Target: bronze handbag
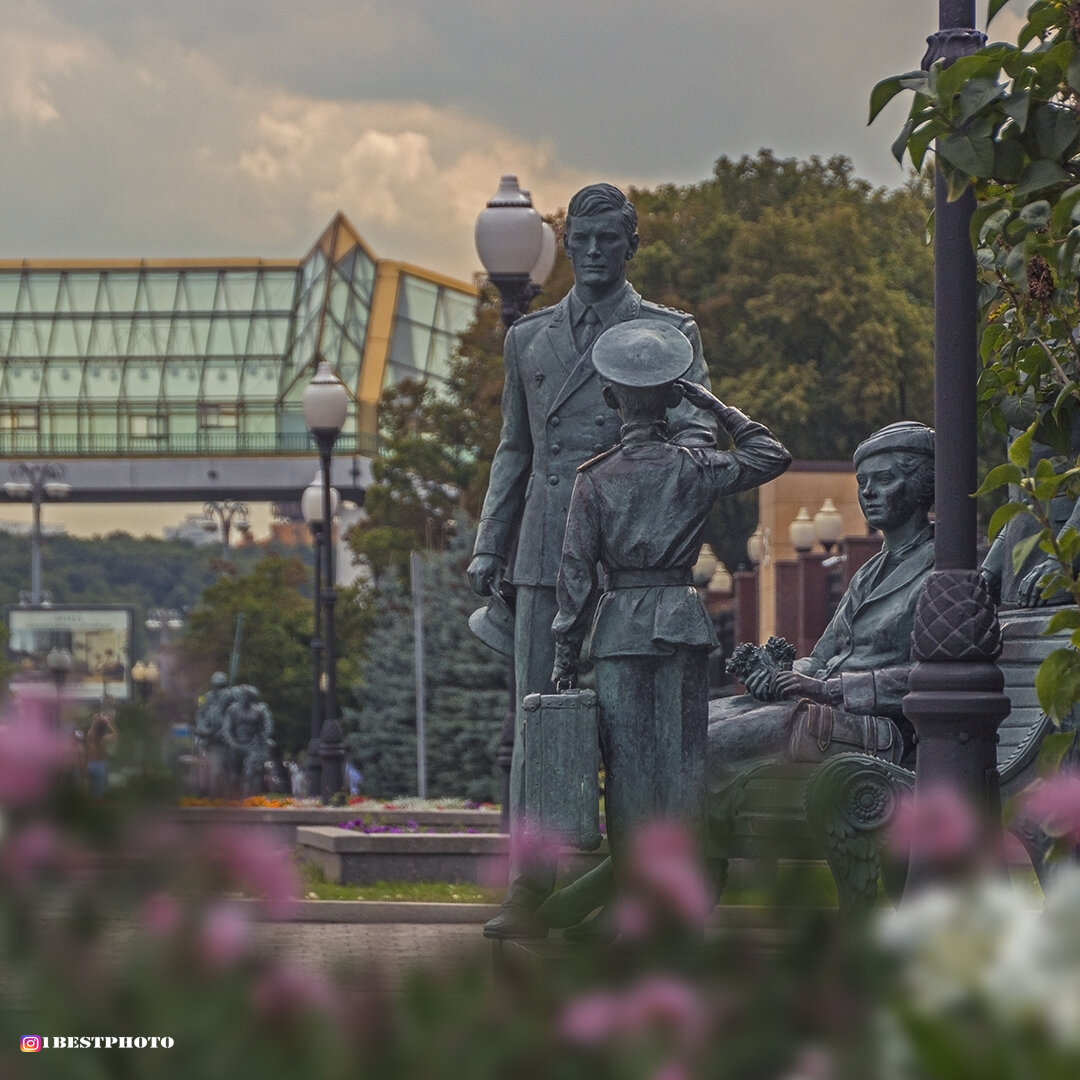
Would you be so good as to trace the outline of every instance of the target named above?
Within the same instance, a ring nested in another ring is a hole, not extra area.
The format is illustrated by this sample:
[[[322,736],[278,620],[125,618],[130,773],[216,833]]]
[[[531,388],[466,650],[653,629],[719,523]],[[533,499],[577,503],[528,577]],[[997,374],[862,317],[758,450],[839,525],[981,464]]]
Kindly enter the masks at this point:
[[[902,739],[896,725],[889,718],[848,713],[807,699],[797,702],[793,715],[789,749],[790,760],[804,762],[821,762],[828,756],[844,753],[863,753],[895,763],[899,763],[902,753]]]

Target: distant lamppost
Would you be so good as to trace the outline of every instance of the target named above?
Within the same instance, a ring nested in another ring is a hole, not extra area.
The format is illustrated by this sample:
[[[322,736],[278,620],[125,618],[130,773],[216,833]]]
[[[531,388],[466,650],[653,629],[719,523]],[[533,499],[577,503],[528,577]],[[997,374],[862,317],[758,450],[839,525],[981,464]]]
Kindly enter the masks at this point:
[[[533,207],[530,193],[519,188],[517,176],[507,174],[501,178],[499,189],[477,218],[475,229],[475,247],[489,279],[499,292],[502,303],[502,321],[508,329],[526,312],[530,303],[539,293],[554,264],[557,249],[554,232]]]
[[[322,772],[320,750],[324,711],[324,685],[322,621],[323,546],[321,540],[323,525],[323,473],[321,468],[301,496],[301,513],[312,534],[314,554],[314,630],[311,642],[313,679],[312,690],[311,727],[306,766],[308,794],[321,793],[321,778]],[[339,507],[340,496],[336,488],[330,488],[331,522]]]
[[[843,517],[831,498],[826,498],[822,506],[813,517],[814,535],[827,554],[831,554],[833,546],[839,541],[843,527]]]
[[[147,611],[145,622],[145,628],[153,634],[158,635],[164,640],[170,631],[174,632],[183,628],[184,624],[184,616],[181,610],[170,608],[152,608]]]
[[[160,666],[159,672],[162,691],[168,693],[169,685],[168,675],[171,663],[171,653],[168,647],[171,635],[182,629],[185,623],[184,611],[172,608],[151,608],[147,612],[144,624],[147,630],[156,640],[156,649]]]
[[[63,687],[73,665],[73,657],[68,649],[55,645],[46,656],[46,665],[54,681],[56,689],[56,704],[55,727],[59,732],[61,717],[61,702]]]
[[[209,501],[204,504],[204,528],[209,532],[215,532],[220,529],[222,548],[222,557],[227,560],[230,546],[230,535],[235,518],[236,529],[243,535],[247,534],[251,527],[248,519],[249,507],[242,502],[234,500],[224,500],[222,501]]]
[[[160,673],[157,665],[152,661],[136,661],[131,670],[131,676],[144,707],[148,704],[155,685],[158,681]]]
[[[477,218],[474,236],[477,252],[488,278],[500,294],[502,323],[507,330],[526,313],[531,302],[539,293],[554,264],[557,248],[554,232],[533,207],[530,193],[519,188],[517,175],[507,174],[501,178],[498,190]],[[509,831],[509,779],[514,743],[515,719],[517,707],[515,666],[512,656],[508,664],[509,708],[504,715],[497,763],[504,773],[502,805],[504,831]]]
[[[327,362],[320,358],[316,372],[303,394],[303,412],[305,423],[317,443],[322,473],[322,546],[325,575],[320,595],[322,600],[326,683],[320,745],[322,801],[327,804],[344,786],[343,763],[344,753],[340,721],[337,714],[334,609],[336,598],[330,524],[334,515],[330,488],[332,449],[346,421],[348,410],[349,392]]]
[[[718,561],[713,573],[705,587],[707,591],[727,594],[731,593],[733,586],[733,577],[723,561]]]
[[[10,499],[31,499],[33,513],[31,539],[31,588],[28,601],[31,606],[37,607],[42,605],[43,595],[41,587],[42,547],[41,508],[44,499],[63,499],[71,493],[71,486],[63,481],[64,471],[61,466],[53,463],[33,463],[19,462],[12,466],[10,472],[12,479],[4,484],[4,490]]]
[[[700,549],[699,555],[692,569],[692,576],[694,584],[699,587],[707,586],[720,561],[709,543],[703,543]]]
[[[812,550],[815,539],[815,533],[814,522],[806,507],[801,507],[796,517],[789,525],[789,538],[796,553],[807,553]]]

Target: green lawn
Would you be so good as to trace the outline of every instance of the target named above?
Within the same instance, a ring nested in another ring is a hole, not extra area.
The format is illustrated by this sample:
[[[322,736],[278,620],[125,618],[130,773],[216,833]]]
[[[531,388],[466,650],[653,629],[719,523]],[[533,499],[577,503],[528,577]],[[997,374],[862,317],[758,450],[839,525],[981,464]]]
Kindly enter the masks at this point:
[[[369,886],[341,885],[327,882],[318,868],[305,863],[301,867],[302,899],[459,903],[498,903],[502,898],[502,891],[469,884],[410,882],[380,882]]]

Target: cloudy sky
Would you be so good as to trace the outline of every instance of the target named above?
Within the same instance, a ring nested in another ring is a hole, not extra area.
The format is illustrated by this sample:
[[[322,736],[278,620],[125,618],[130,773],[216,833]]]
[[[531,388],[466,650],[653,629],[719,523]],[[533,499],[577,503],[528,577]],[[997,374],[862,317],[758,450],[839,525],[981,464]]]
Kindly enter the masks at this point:
[[[1,257],[224,255],[303,256],[335,209],[343,209],[381,256],[411,261],[464,278],[473,273],[472,223],[504,171],[517,172],[542,211],[563,206],[577,186],[602,179],[622,184],[689,183],[709,176],[713,160],[769,148],[783,156],[848,154],[860,176],[893,187],[905,177],[887,150],[903,119],[899,104],[870,128],[865,125],[869,90],[880,77],[917,67],[938,15],[935,0],[367,0],[0,0]],[[993,26],[993,38],[1012,38],[1024,4],[1015,0]]]

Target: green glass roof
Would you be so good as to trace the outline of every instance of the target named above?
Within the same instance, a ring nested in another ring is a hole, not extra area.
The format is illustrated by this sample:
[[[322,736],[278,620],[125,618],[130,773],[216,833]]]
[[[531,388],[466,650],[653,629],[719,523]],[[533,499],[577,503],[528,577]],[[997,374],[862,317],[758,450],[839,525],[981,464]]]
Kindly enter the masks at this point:
[[[340,445],[343,451],[370,453],[376,448],[373,423],[361,424],[357,399],[405,376],[443,380],[458,334],[471,323],[476,292],[469,286],[416,268],[377,261],[344,216],[338,213],[304,260],[176,260],[89,263],[0,262],[0,454],[69,454],[306,453],[311,447],[300,410],[301,397],[319,357],[326,358],[352,392],[353,402]],[[369,336],[373,312],[393,312],[384,332]]]

